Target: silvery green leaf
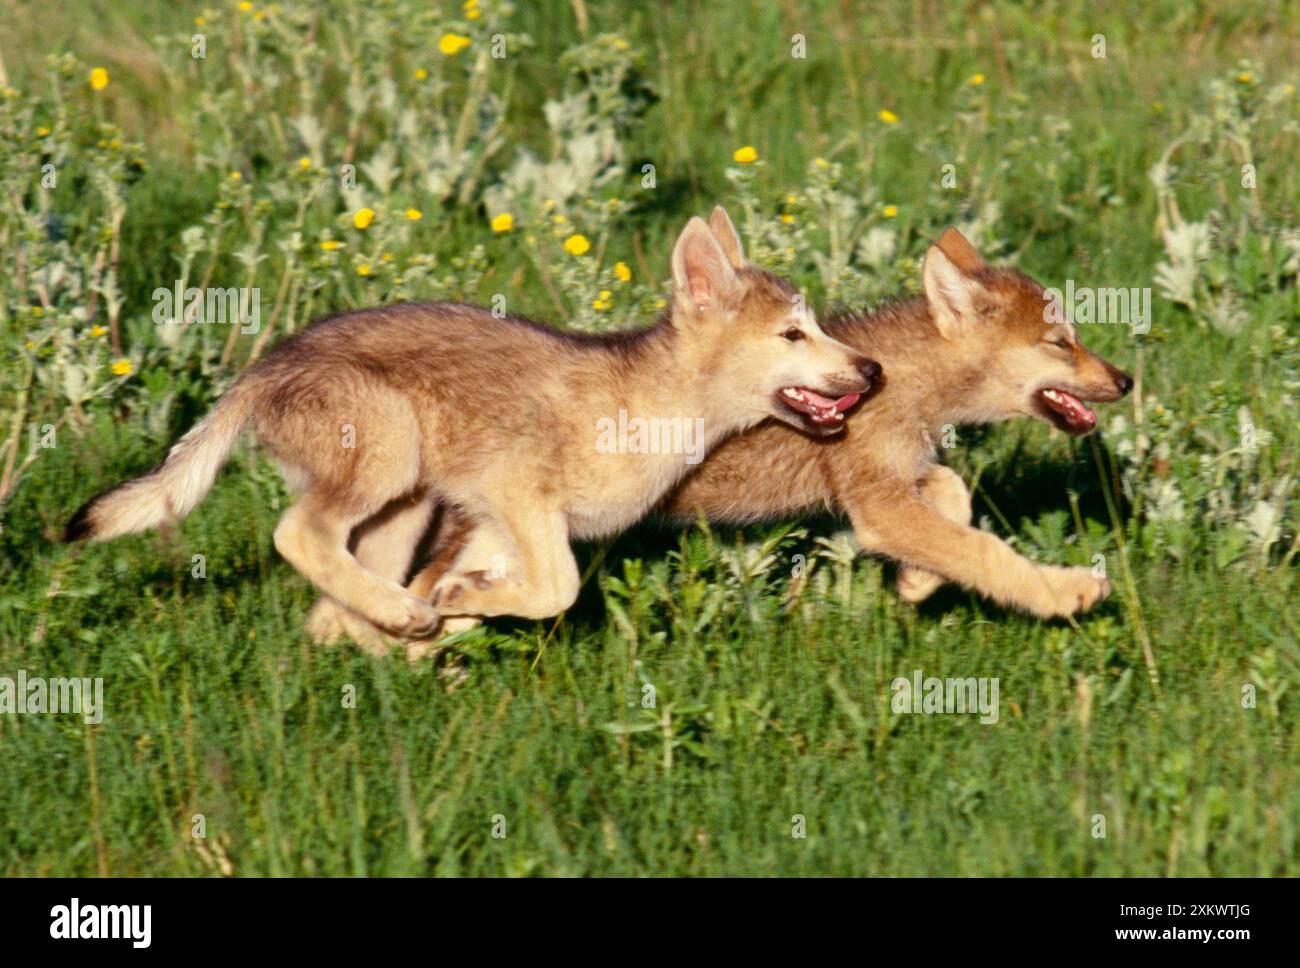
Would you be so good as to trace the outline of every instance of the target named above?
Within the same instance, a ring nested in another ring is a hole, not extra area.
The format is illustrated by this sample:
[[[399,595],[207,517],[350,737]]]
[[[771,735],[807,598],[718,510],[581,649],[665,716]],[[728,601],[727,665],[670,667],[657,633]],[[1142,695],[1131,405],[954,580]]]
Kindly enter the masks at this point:
[[[360,168],[381,196],[387,196],[390,190],[400,173],[400,168],[396,162],[396,153],[391,143],[385,141],[368,162],[363,162]]]
[[[313,157],[319,157],[323,154],[322,149],[324,137],[324,129],[313,115],[303,114],[291,120],[290,125],[306,148],[309,155]]]
[[[206,233],[201,226],[192,226],[182,231],[181,236],[182,250],[192,256],[202,250],[204,246]]]
[[[892,260],[896,251],[897,239],[895,230],[882,226],[877,226],[870,229],[859,242],[855,256],[859,262],[871,268],[881,268]]]
[[[256,243],[251,243],[240,249],[236,250],[232,253],[235,259],[242,265],[250,271],[254,271],[259,263],[267,258],[267,256],[260,254]]]
[[[88,375],[85,368],[79,364],[68,361],[61,361],[61,381],[63,394],[73,405],[82,403],[86,398],[86,390],[88,382]]]

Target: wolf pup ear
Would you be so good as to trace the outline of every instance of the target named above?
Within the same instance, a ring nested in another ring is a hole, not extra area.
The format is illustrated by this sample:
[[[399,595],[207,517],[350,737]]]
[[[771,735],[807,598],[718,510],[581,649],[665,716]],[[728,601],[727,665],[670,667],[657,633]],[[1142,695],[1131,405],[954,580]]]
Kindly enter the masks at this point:
[[[714,234],[705,221],[697,216],[690,220],[678,239],[671,256],[675,299],[700,312],[716,306],[739,289],[740,280]]]
[[[936,325],[942,337],[951,340],[957,338],[965,327],[975,320],[975,296],[983,290],[982,284],[968,270],[949,255],[941,240],[940,244],[932,245],[927,252],[923,266],[923,287]],[[950,229],[944,236],[955,235],[970,252],[975,252],[959,234]]]
[[[719,205],[712,210],[709,220],[709,225],[733,268],[739,270],[747,265],[744,254],[743,246],[732,221],[723,207]]]
[[[938,239],[937,245],[959,269],[969,272],[973,272],[987,267],[983,259],[966,238],[956,228],[948,227]]]

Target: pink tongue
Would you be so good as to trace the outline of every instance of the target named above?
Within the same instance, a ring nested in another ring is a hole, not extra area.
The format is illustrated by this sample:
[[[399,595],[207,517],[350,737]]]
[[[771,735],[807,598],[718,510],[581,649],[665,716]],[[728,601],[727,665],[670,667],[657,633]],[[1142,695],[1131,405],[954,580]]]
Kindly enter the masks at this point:
[[[800,388],[806,399],[819,409],[833,409],[842,412],[853,405],[860,398],[860,394],[855,393],[846,395],[834,400],[820,395],[806,388]]]
[[[835,406],[838,411],[842,412],[853,406],[860,398],[862,394],[852,393],[842,397],[835,401]]]
[[[1082,401],[1070,394],[1058,390],[1057,392],[1067,411],[1067,417],[1074,425],[1091,427],[1095,426],[1096,416]]]

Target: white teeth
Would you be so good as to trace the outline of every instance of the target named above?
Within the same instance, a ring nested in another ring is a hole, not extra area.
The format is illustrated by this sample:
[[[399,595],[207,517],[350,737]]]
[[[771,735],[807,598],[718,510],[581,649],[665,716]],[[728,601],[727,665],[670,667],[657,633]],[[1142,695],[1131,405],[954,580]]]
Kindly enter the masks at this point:
[[[844,421],[844,414],[836,411],[832,415],[834,420],[840,421]]]
[[[1056,402],[1063,402],[1061,395],[1055,390],[1048,389],[1043,391],[1043,395],[1047,398]]]
[[[791,399],[802,401],[804,400],[804,394],[798,390],[793,388],[784,388],[782,391],[783,394]]]

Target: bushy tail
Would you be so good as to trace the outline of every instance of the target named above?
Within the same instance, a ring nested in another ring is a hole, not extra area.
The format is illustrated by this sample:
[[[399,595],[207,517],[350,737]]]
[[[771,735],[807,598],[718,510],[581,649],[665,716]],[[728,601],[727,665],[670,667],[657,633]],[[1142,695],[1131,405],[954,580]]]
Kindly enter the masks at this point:
[[[246,380],[241,380],[227,392],[212,411],[177,442],[162,463],[145,475],[123,483],[87,502],[71,518],[64,532],[64,541],[104,540],[157,527],[184,518],[210,490],[217,474],[252,415],[253,399]]]

